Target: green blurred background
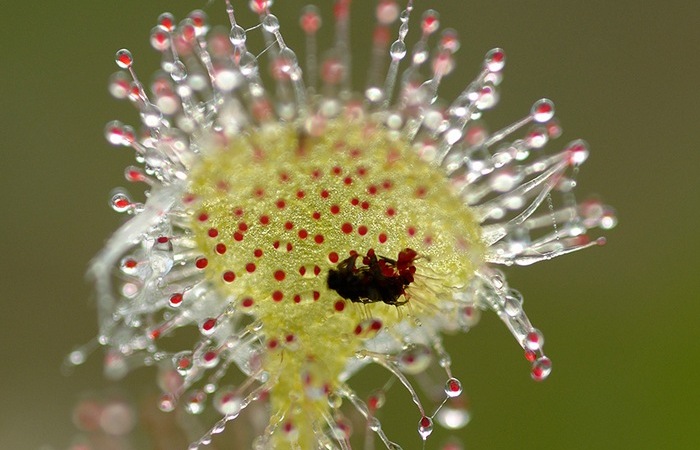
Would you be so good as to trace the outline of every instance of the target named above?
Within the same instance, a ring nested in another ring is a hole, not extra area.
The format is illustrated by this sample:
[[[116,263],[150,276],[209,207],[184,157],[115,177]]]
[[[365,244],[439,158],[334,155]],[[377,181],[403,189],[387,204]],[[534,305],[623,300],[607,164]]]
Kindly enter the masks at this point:
[[[698,142],[700,7],[699,1],[429,1],[417,0],[417,9],[439,8],[443,26],[459,29],[462,40],[457,69],[444,86],[442,97],[451,98],[476,74],[484,52],[501,45],[509,55],[499,108],[485,117],[494,129],[524,115],[533,101],[545,95],[555,101],[565,134],[554,146],[582,136],[591,144],[592,152],[579,177],[579,198],[596,193],[618,209],[620,225],[608,233],[608,245],[527,268],[507,270],[512,285],[524,292],[529,317],[545,333],[547,354],[554,360],[554,373],[544,384],[531,381],[521,351],[502,324],[490,313],[471,333],[448,339],[448,347],[472,404],[473,421],[457,434],[468,449],[518,448],[525,449],[700,448],[700,419],[698,247],[700,146]],[[88,262],[122,220],[107,207],[108,192],[122,184],[123,167],[133,160],[129,151],[106,144],[102,127],[109,120],[139,121],[130,105],[110,99],[105,80],[115,69],[113,53],[124,45],[133,51],[140,76],[147,82],[159,59],[148,46],[148,33],[160,11],[170,10],[179,18],[205,1],[75,1],[67,2],[5,2],[0,37],[0,111],[3,207],[0,228],[0,292],[3,307],[0,313],[0,449],[39,449],[44,443],[65,449],[74,433],[69,411],[83,390],[110,385],[101,379],[99,355],[69,378],[60,374],[61,359],[74,345],[88,340],[97,332],[92,289],[83,277]],[[301,43],[296,20],[301,1],[278,0],[276,7],[287,40]],[[356,0],[353,8],[355,45],[366,48],[371,1]],[[416,411],[396,408],[383,411],[390,430],[414,429]],[[215,2],[206,10],[215,22],[224,22],[223,1]],[[153,372],[140,370],[130,383],[151,387]],[[419,447],[418,436],[398,439],[409,450]],[[445,433],[428,441],[428,448],[437,448]]]

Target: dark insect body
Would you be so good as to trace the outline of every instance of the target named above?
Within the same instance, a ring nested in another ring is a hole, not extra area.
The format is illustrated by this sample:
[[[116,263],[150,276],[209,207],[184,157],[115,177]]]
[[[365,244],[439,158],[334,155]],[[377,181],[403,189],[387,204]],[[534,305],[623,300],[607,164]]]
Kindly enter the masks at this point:
[[[407,303],[408,299],[398,301],[401,296],[406,297],[406,288],[413,282],[416,269],[414,264],[417,254],[413,249],[407,248],[399,252],[397,260],[376,255],[373,249],[368,250],[366,257],[355,253],[338,264],[336,269],[329,269],[327,284],[329,288],[334,290],[342,297],[355,303],[370,303],[383,302],[389,305],[399,306]],[[357,259],[361,259],[362,264],[358,266]]]

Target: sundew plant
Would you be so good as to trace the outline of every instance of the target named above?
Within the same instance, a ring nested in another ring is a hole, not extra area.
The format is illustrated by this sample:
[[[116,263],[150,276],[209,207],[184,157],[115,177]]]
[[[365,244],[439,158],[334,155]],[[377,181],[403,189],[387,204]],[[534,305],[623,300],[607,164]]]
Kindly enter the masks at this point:
[[[520,119],[490,131],[481,117],[499,102],[498,88],[506,60],[503,49],[489,50],[475,76],[452,101],[441,100],[438,93],[443,78],[453,73],[460,42],[455,30],[440,31],[437,11],[417,11],[413,1],[378,0],[368,62],[352,59],[350,0],[336,0],[332,5],[332,39],[316,39],[323,17],[315,6],[304,7],[299,21],[277,19],[271,0],[213,2],[230,24],[221,30],[210,25],[204,11],[196,10],[179,22],[171,13],[161,14],[150,34],[151,45],[162,55],[161,69],[146,86],[137,75],[138,60],[125,48],[116,53],[116,63],[122,70],[110,79],[110,93],[135,105],[140,119],[139,130],[114,120],[105,127],[108,142],[134,150],[137,165],[125,168],[126,180],[145,186],[144,201],[135,200],[123,190],[114,191],[110,206],[129,217],[91,263],[100,315],[97,342],[106,349],[105,373],[114,380],[143,365],[157,367],[162,411],[184,410],[192,415],[217,413],[205,434],[192,437],[191,449],[205,447],[233,421],[248,421],[253,437],[245,446],[260,449],[425,448],[435,422],[454,430],[469,420],[459,380],[440,337],[444,332],[469,331],[486,309],[498,315],[524,351],[533,380],[545,380],[552,364],[543,351],[543,336],[523,312],[521,295],[510,287],[498,266],[528,265],[603,243],[603,238],[589,238],[588,229],[613,227],[616,221],[612,210],[595,199],[578,203],[574,197],[577,172],[590,153],[585,142],[578,139],[545,152],[544,145],[561,134],[551,100],[538,99]],[[395,387],[385,396],[391,383],[404,388],[416,407],[402,414],[416,432],[392,437],[382,429],[380,407],[402,391]],[[369,395],[353,386],[355,374],[374,363],[388,374]],[[286,44],[284,33],[297,33],[300,26],[307,45],[297,53]],[[364,86],[350,80],[351,62],[368,67]],[[239,23],[241,8],[251,7],[257,23]],[[72,364],[82,363],[91,344],[70,354]],[[262,48],[253,48],[246,38],[261,33]],[[264,417],[262,424],[250,417],[252,408]]]

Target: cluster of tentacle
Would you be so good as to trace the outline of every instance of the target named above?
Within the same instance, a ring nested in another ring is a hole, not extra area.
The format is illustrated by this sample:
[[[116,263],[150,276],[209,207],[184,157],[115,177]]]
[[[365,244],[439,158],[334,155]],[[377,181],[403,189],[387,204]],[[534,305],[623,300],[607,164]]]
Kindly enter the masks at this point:
[[[446,428],[459,428],[469,421],[459,381],[451,374],[451,359],[441,344],[440,332],[473,327],[483,309],[495,311],[525,351],[534,380],[547,378],[552,364],[543,352],[543,337],[523,313],[522,299],[493,265],[527,265],[605,242],[587,237],[588,228],[615,226],[613,210],[594,200],[578,204],[573,194],[576,173],[589,154],[585,141],[573,141],[558,153],[544,154],[544,144],[561,133],[551,100],[537,100],[523,118],[489,133],[480,116],[496,104],[506,54],[499,48],[489,51],[477,76],[451,104],[436,100],[442,78],[452,72],[459,39],[453,30],[444,30],[432,52],[429,47],[439,28],[438,13],[429,9],[419,21],[419,35],[410,53],[406,43],[414,7],[411,0],[402,8],[393,0],[378,1],[373,55],[363,99],[350,93],[350,0],[335,0],[335,38],[331,51],[319,61],[316,49],[321,16],[313,6],[303,10],[300,24],[307,38],[305,75],[295,52],[287,46],[269,0],[251,1],[267,46],[256,55],[247,45],[247,29],[240,25],[233,4],[226,0],[229,29],[224,33],[211,28],[203,11],[195,11],[178,24],[170,13],[161,14],[151,36],[152,46],[162,54],[162,68],[148,92],[135,73],[132,53],[120,49],[115,60],[124,71],[111,78],[110,92],[136,105],[144,128],[140,133],[116,120],[106,126],[110,143],[132,148],[141,167],[127,167],[126,179],[147,184],[148,199],[140,204],[122,190],[113,193],[111,207],[131,216],[92,263],[101,314],[99,344],[107,347],[106,374],[117,379],[141,364],[160,367],[161,409],[168,411],[182,404],[189,413],[200,414],[209,403],[223,416],[192,448],[204,445],[255,402],[267,404],[268,423],[253,442],[255,448],[350,448],[355,416],[389,449],[401,448],[387,437],[376,417],[390,383],[365,397],[353,390],[348,381],[367,363],[379,364],[406,389],[417,407],[418,433],[424,441],[431,433],[435,416]],[[169,343],[185,327],[196,328],[198,336],[187,348],[174,351]],[[428,412],[410,379],[418,374],[430,383],[425,395],[436,407]],[[81,364],[90,344],[70,354],[72,364]],[[272,83],[266,82],[259,63],[267,58]],[[398,36],[390,45],[391,26],[399,21]]]

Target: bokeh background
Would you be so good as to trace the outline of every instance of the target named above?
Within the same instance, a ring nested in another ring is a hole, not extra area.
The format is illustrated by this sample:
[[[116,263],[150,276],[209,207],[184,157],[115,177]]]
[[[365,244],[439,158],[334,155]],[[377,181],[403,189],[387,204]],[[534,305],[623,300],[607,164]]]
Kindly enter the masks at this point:
[[[474,76],[487,49],[501,45],[509,55],[499,107],[486,117],[494,129],[522,116],[537,97],[553,98],[565,133],[554,145],[584,136],[593,150],[579,177],[579,197],[598,193],[618,210],[621,225],[608,233],[608,245],[527,268],[507,270],[512,285],[523,291],[529,315],[546,336],[546,351],[555,363],[551,378],[543,383],[532,382],[520,349],[496,317],[489,313],[471,333],[449,338],[447,344],[472,405],[473,421],[457,434],[467,449],[519,448],[536,449],[700,448],[697,426],[700,415],[700,298],[698,250],[700,144],[698,140],[699,104],[700,2],[692,0],[644,1],[511,1],[417,0],[417,10],[435,6],[442,14],[442,26],[457,28],[463,40],[456,71],[443,86],[442,96],[450,99]],[[110,189],[123,184],[122,169],[133,160],[129,151],[109,146],[103,139],[103,125],[114,117],[135,124],[138,120],[130,105],[109,98],[105,80],[114,71],[113,52],[124,46],[133,50],[141,77],[147,82],[159,59],[148,46],[148,34],[158,14],[166,9],[181,17],[194,8],[205,7],[205,1],[77,1],[65,2],[5,2],[2,7],[3,24],[0,28],[0,140],[2,209],[0,213],[0,449],[66,448],[75,434],[69,411],[84,390],[111,386],[101,378],[98,355],[68,378],[59,371],[65,354],[97,333],[92,288],[83,276],[88,262],[122,220],[106,206]],[[392,399],[382,417],[407,450],[420,448],[415,428],[417,412]],[[276,6],[287,40],[301,43],[297,22],[300,1],[280,0]],[[355,1],[353,39],[365,54],[372,0]],[[148,390],[154,374],[145,369],[132,376],[130,387]],[[215,22],[224,22],[223,1],[215,1],[205,9]],[[428,440],[428,448],[437,448],[447,432]]]

